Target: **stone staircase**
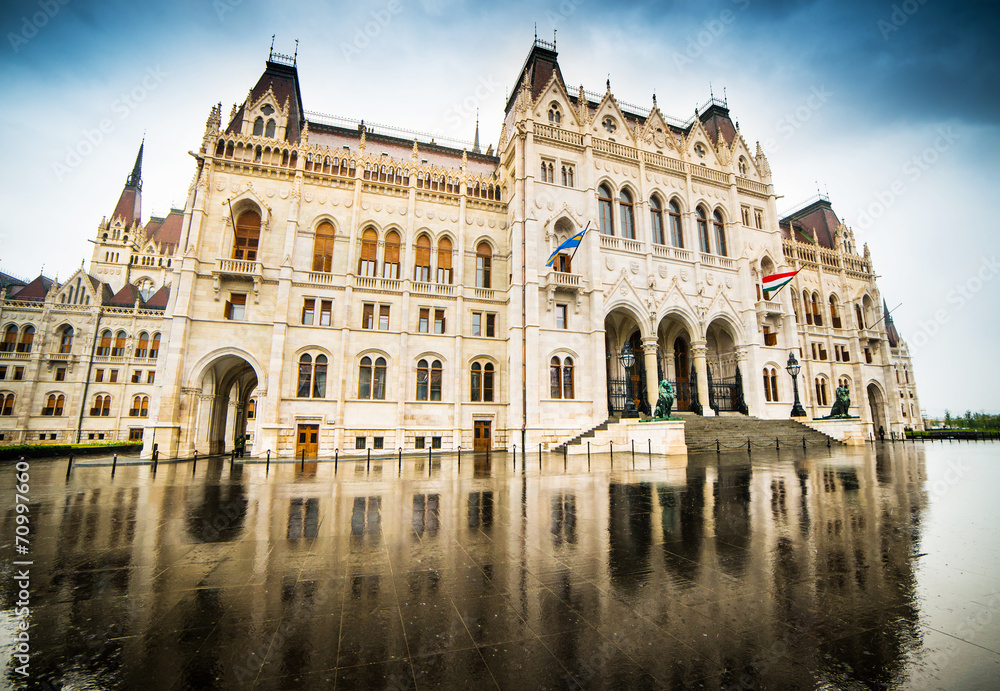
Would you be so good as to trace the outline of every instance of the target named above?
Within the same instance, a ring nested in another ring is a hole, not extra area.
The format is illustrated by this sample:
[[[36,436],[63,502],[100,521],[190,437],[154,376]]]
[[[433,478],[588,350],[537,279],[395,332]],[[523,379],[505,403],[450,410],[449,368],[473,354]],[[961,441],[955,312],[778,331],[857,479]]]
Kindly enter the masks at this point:
[[[608,418],[608,419],[596,426],[564,442],[552,447],[551,451],[560,453],[568,446],[581,444],[584,439],[594,438],[597,433],[608,429],[609,424],[614,424],[618,422],[618,416]]]
[[[679,413],[685,421],[685,440],[689,452],[702,451],[715,451],[717,440],[721,450],[745,449],[749,438],[753,448],[768,447],[775,448],[777,438],[781,446],[801,446],[804,438],[807,446],[841,444],[838,440],[791,419],[759,419],[751,416],[735,415],[725,415],[714,417],[704,417],[691,413]]]

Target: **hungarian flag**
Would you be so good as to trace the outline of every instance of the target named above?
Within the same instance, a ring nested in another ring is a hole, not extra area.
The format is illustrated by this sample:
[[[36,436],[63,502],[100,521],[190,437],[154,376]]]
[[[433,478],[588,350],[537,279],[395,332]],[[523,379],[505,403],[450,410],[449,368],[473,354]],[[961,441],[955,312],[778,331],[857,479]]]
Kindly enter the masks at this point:
[[[800,270],[769,275],[764,277],[762,281],[762,288],[765,293],[774,292],[778,290],[790,282],[801,269]]]

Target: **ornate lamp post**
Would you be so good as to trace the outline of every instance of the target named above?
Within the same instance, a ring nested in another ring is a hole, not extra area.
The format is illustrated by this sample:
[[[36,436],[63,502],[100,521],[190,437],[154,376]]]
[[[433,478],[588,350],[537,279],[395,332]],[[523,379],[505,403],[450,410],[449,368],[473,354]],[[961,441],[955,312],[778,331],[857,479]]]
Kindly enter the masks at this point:
[[[632,395],[631,370],[635,363],[636,359],[631,344],[627,341],[624,345],[618,358],[626,372],[626,400],[624,413],[625,417],[633,417],[636,411]]]
[[[793,378],[794,404],[789,417],[806,417],[806,412],[803,408],[800,401],[797,385],[797,377],[801,368],[800,364],[795,357],[794,353],[790,352],[786,367],[786,369]]]

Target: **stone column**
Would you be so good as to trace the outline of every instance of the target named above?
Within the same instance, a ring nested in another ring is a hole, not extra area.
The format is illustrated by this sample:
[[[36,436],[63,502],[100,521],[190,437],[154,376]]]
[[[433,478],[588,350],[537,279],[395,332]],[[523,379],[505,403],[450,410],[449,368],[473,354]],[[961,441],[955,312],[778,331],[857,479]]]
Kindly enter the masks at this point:
[[[691,341],[691,351],[697,379],[697,386],[699,401],[702,407],[704,417],[716,415],[709,405],[708,379],[707,374],[707,346],[705,340]]]
[[[658,395],[659,379],[657,373],[657,349],[658,345],[656,337],[644,337],[642,340],[642,348],[646,373],[647,395],[651,409],[655,411]]]

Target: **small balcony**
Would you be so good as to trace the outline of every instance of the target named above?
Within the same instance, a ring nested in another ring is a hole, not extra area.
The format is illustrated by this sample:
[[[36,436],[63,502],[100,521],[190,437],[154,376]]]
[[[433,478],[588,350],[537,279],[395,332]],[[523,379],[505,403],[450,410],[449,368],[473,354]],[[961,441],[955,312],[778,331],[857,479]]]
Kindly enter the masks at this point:
[[[552,270],[545,275],[543,287],[563,291],[578,293],[584,284],[582,275]]]
[[[213,275],[235,278],[243,278],[248,280],[259,279],[262,275],[262,264],[256,261],[233,259],[217,259],[215,268],[213,270]]]
[[[760,300],[756,302],[756,312],[767,315],[784,316],[784,311],[780,302],[769,300]]]

